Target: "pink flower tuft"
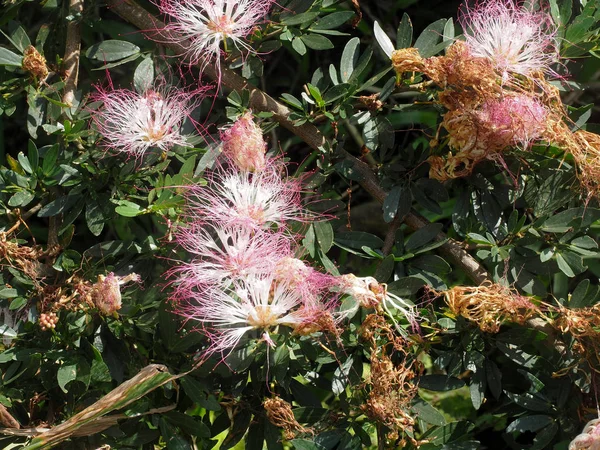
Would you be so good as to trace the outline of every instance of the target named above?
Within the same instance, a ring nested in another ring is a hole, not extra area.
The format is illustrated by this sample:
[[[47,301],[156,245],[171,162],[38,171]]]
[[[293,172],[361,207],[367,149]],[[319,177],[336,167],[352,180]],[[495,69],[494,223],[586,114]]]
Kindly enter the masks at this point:
[[[186,140],[180,133],[180,128],[184,121],[195,107],[195,102],[191,102],[191,94],[185,93],[174,88],[168,89],[150,89],[141,95],[133,91],[122,89],[108,91],[98,88],[98,93],[93,96],[93,100],[103,102],[102,108],[92,114],[93,119],[99,132],[104,138],[106,147],[139,158],[150,148],[155,147],[165,151],[176,145],[186,145]]]
[[[465,33],[465,39],[472,56],[490,59],[506,82],[511,73],[527,76],[535,72],[550,72],[550,65],[558,61],[558,50],[555,37],[556,27],[549,14],[543,11],[535,12],[531,11],[524,6],[520,0],[483,0],[472,8],[465,6],[461,20]]]
[[[307,298],[316,298],[336,284],[337,280],[333,276],[322,273],[316,270],[301,260],[290,256],[287,256],[279,260],[274,270],[274,276],[276,281],[286,283],[291,287],[299,290],[305,294]]]
[[[176,238],[180,245],[192,255],[192,261],[182,263],[174,269],[173,274],[178,276],[176,291],[176,297],[196,296],[193,292],[197,288],[201,290],[207,287],[225,287],[242,279],[251,276],[261,276],[273,272],[281,259],[291,254],[289,239],[280,233],[255,231],[246,228],[210,226],[202,227],[196,223],[189,226],[180,228],[177,232]]]
[[[166,32],[170,35],[172,40],[179,43],[189,41],[187,55],[193,64],[200,63],[204,66],[214,60],[219,71],[220,65],[221,41],[231,40],[237,48],[252,51],[251,46],[244,40],[257,24],[265,18],[274,3],[274,0],[161,0],[159,7],[161,12],[169,16],[173,19],[167,26]]]
[[[265,154],[267,146],[263,138],[263,134],[260,128],[254,121],[251,112],[248,112],[242,116],[229,128],[221,132],[221,139],[223,143],[223,152],[241,171],[260,172],[266,168]]]
[[[523,94],[517,94],[504,97],[499,100],[495,100],[484,103],[477,113],[478,119],[489,133],[489,138],[500,147],[520,145],[525,148],[533,141],[539,138],[546,128],[546,123],[548,116],[548,111],[538,100]]]
[[[267,275],[247,278],[237,283],[230,292],[214,291],[205,299],[190,303],[189,307],[183,313],[187,318],[201,322],[211,341],[209,353],[233,350],[238,344],[244,335],[254,330],[260,331],[260,336],[273,331],[280,325],[292,327],[297,326],[305,321],[302,294],[284,283],[274,283],[272,277]]]
[[[204,220],[229,226],[238,226],[256,229],[268,229],[275,225],[282,229],[288,221],[304,221],[308,219],[307,214],[302,207],[300,198],[301,184],[298,179],[281,177],[279,167],[276,163],[269,163],[263,171],[258,173],[240,172],[232,168],[219,171],[211,179],[208,186],[200,186],[190,187],[187,196],[191,217],[200,217]]]

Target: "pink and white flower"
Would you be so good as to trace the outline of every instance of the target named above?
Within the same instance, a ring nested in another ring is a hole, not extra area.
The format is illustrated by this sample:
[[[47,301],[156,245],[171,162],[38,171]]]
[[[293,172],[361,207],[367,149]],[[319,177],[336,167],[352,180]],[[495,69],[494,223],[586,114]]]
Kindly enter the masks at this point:
[[[201,63],[205,65],[212,61],[220,68],[221,41],[226,44],[227,39],[231,40],[238,49],[252,51],[251,47],[245,40],[257,24],[263,20],[273,5],[274,0],[160,0],[160,11],[174,19],[167,26],[167,30],[177,42],[189,41],[189,46],[187,54],[192,63]]]
[[[185,314],[188,318],[201,322],[211,340],[211,346],[209,352],[221,352],[234,349],[245,335],[254,330],[259,331],[261,336],[267,336],[279,326],[295,327],[306,321],[303,298],[301,293],[284,283],[274,283],[272,276],[263,276],[249,277],[241,281],[228,293],[219,290],[211,293],[210,298],[203,301],[199,301],[189,307]]]
[[[93,100],[103,102],[103,106],[91,114],[99,132],[103,136],[106,147],[115,151],[124,153],[137,158],[143,156],[146,151],[153,147],[163,150],[167,150],[176,145],[186,145],[186,139],[180,132],[181,126],[195,106],[190,100],[190,95],[174,88],[168,89],[150,89],[141,94],[126,89],[106,90],[99,88],[97,94],[93,96]]]
[[[273,163],[259,173],[240,172],[234,169],[225,169],[218,172],[209,181],[209,185],[190,188],[187,196],[190,208],[191,215],[195,217],[202,217],[204,220],[229,226],[240,226],[255,229],[268,229],[274,225],[282,229],[288,221],[302,221],[307,219],[306,214],[301,205],[300,193],[301,185],[299,180],[291,178],[282,178],[279,172],[279,167]]]
[[[195,287],[204,288],[214,286],[227,286],[244,278],[269,274],[275,270],[280,260],[291,254],[289,239],[278,232],[269,233],[246,228],[192,225],[187,227],[182,227],[177,231],[176,238],[180,245],[192,255],[192,260],[181,264],[174,269],[174,273],[178,278],[176,289],[184,293]]]
[[[465,39],[472,56],[486,58],[490,60],[506,81],[510,73],[527,76],[534,72],[550,72],[550,66],[558,60],[558,50],[555,37],[556,27],[550,15],[544,11],[535,12],[526,8],[520,0],[483,0],[473,7],[465,6],[461,20],[465,33]]]
[[[248,112],[243,115],[230,127],[222,131],[220,135],[222,142],[223,154],[242,171],[259,172],[266,168],[265,154],[267,147],[262,131],[259,126],[255,123],[251,112]]]
[[[477,117],[489,134],[488,139],[492,139],[494,144],[500,147],[517,145],[525,148],[533,141],[541,137],[545,129],[549,112],[538,100],[530,96],[522,94],[510,94],[498,100],[491,100],[483,104],[477,113]]]

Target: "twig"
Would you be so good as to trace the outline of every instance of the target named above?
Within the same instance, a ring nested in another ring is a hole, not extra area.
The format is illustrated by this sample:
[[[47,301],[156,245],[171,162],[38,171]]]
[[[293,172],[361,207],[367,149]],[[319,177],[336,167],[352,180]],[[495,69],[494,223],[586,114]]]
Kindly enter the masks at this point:
[[[384,244],[382,248],[382,252],[384,256],[389,255],[394,245],[395,241],[396,233],[398,229],[403,222],[405,218],[404,216],[396,215],[392,221],[389,225],[388,230],[385,237]]]
[[[236,73],[221,65],[221,71],[219,75],[215,65],[205,65],[204,74],[215,81],[220,78],[222,87],[232,90],[248,90],[250,94],[249,106],[255,111],[264,111],[273,113],[273,119],[303,140],[307,145],[316,150],[324,146],[327,142],[325,136],[310,122],[296,127],[289,119],[290,110],[263,91],[249,83]],[[108,4],[115,13],[141,30],[152,30],[152,39],[164,41],[168,47],[177,54],[184,55],[187,49],[184,41],[177,43],[172,42],[172,35],[169,40],[164,32],[165,24],[132,0],[109,0]],[[475,283],[480,284],[490,278],[484,267],[461,247],[459,243],[450,239],[445,234],[441,233],[435,239],[447,241],[440,247],[440,251],[465,272]],[[340,149],[341,157],[352,164],[359,177],[361,186],[374,197],[379,203],[383,202],[388,193],[382,189],[376,176],[371,170],[368,165]],[[404,222],[413,230],[419,229],[427,225],[428,221],[417,213],[413,211],[405,217]]]
[[[69,11],[70,21],[67,25],[65,51],[63,63],[63,67],[65,74],[65,91],[62,99],[63,103],[71,106],[73,102],[78,80],[80,52],[81,48],[81,30],[78,16],[80,16],[83,10],[83,0],[70,0],[69,7]]]

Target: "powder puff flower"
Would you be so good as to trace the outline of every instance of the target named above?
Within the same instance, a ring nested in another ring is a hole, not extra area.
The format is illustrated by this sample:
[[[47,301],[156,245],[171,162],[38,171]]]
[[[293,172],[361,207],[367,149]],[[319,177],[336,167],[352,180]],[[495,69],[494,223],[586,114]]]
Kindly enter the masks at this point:
[[[102,108],[92,114],[93,119],[99,132],[103,137],[108,148],[139,158],[153,146],[165,151],[176,145],[186,145],[186,140],[180,133],[180,128],[182,124],[194,108],[194,104],[190,100],[190,95],[174,88],[170,89],[149,89],[143,94],[139,94],[133,91],[122,89],[108,91],[101,89],[93,96],[94,100],[103,102]]]
[[[472,56],[490,59],[505,81],[510,73],[514,73],[527,76],[535,72],[550,72],[549,66],[558,60],[558,51],[555,37],[556,27],[548,13],[542,11],[538,12],[530,11],[517,0],[484,0],[472,8],[466,7],[462,18],[463,26],[466,30],[465,39]]]
[[[495,147],[502,147],[519,145],[524,148],[528,146],[530,142],[539,138],[545,130],[548,111],[539,101],[529,96],[520,94],[506,96],[499,100],[492,100],[484,103],[476,114],[483,129],[487,130],[488,134],[487,139]]]
[[[268,334],[273,331],[279,326],[288,326],[293,328],[305,322],[306,320],[302,294],[284,283],[274,283],[272,276],[249,277],[241,281],[229,294],[219,290],[212,292],[209,299],[201,300],[190,306],[184,313],[186,317],[201,322],[212,342],[209,353],[232,350],[237,346],[244,335],[256,329],[267,342],[271,342]]]
[[[220,45],[223,40],[225,46],[229,38],[237,48],[242,48],[251,51],[251,46],[243,40],[251,33],[253,29],[268,13],[274,1],[270,0],[160,0],[160,11],[171,17],[173,21],[167,25],[167,32],[171,33],[177,42],[189,41],[188,56],[193,63],[201,62],[205,65],[214,60],[218,69],[220,66]]]
[[[256,124],[253,119],[251,111],[243,115],[230,127],[222,131],[220,135],[222,142],[223,153],[242,171],[258,172],[264,170],[266,166],[265,154],[267,145],[263,138],[262,130]]]
[[[289,221],[307,220],[301,204],[300,194],[301,186],[299,180],[290,178],[282,179],[276,165],[271,165],[259,173],[240,172],[233,169],[223,170],[215,175],[208,186],[193,187],[189,189],[187,197],[192,215],[199,216],[210,222],[233,226],[241,226],[256,229],[266,229],[274,225],[281,228]]]
[[[176,238],[180,245],[192,255],[192,261],[181,264],[174,269],[174,275],[178,276],[176,289],[179,295],[184,297],[196,288],[204,289],[208,286],[226,286],[242,278],[267,274],[273,272],[281,259],[291,254],[289,239],[278,233],[255,231],[246,228],[214,226],[201,228],[196,225],[179,229]]]

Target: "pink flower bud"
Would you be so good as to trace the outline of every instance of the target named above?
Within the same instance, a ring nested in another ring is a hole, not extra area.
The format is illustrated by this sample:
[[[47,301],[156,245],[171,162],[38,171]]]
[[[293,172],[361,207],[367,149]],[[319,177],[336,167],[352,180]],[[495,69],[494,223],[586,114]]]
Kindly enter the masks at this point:
[[[265,143],[261,129],[256,124],[253,119],[251,112],[247,112],[236,121],[233,126],[221,132],[221,138],[223,142],[223,152],[241,171],[259,172],[264,170],[266,166],[265,155],[267,145]]]

